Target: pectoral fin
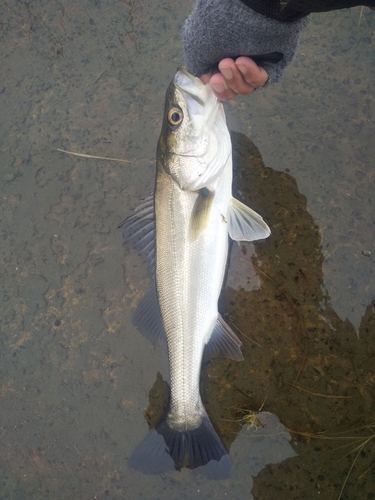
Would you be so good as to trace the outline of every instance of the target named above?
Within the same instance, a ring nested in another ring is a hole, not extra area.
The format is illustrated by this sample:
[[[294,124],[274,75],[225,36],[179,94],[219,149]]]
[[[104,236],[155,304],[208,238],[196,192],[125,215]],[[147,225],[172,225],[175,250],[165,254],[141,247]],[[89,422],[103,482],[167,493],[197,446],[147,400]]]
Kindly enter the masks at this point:
[[[228,225],[229,224],[228,230],[231,238],[236,241],[252,241],[267,238],[271,232],[268,226],[260,215],[233,197],[229,209]]]
[[[214,197],[215,193],[210,191],[206,188],[199,189],[199,193],[194,205],[191,217],[189,231],[191,240],[195,241],[204,230],[207,226],[209,218],[210,211]]]

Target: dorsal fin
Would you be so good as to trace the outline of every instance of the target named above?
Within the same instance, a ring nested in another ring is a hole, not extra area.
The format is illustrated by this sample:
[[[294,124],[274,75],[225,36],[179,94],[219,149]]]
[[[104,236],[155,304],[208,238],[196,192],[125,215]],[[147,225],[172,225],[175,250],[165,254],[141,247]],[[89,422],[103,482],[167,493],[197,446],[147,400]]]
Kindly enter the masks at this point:
[[[148,196],[143,203],[134,210],[134,214],[128,218],[118,226],[121,229],[124,243],[129,245],[137,251],[142,256],[149,266],[152,271],[155,266],[155,228],[154,205],[154,196]]]

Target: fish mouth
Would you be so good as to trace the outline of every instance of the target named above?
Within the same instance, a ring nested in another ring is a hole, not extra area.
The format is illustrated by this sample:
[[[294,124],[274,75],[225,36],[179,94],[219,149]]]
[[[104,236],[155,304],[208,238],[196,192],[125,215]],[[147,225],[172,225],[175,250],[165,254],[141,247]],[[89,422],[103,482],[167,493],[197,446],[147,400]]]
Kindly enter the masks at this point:
[[[206,101],[207,93],[206,85],[198,78],[193,75],[187,71],[186,67],[180,67],[177,72],[174,78],[173,82],[176,87],[182,92],[186,94],[197,102],[203,107],[204,107]]]

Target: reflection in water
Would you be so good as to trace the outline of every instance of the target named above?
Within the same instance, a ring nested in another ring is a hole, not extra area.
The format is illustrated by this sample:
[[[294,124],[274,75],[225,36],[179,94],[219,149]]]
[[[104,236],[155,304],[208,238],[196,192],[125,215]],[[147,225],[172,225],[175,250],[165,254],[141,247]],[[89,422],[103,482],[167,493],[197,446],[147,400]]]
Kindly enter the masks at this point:
[[[250,396],[253,407],[260,406],[267,394],[265,408],[277,415],[288,428],[293,430],[336,430],[343,423],[367,423],[374,410],[373,385],[368,382],[375,376],[371,353],[375,346],[374,330],[375,318],[373,304],[368,306],[360,327],[360,341],[353,326],[347,321],[342,321],[330,306],[329,297],[322,292],[323,280],[321,242],[318,228],[306,208],[306,199],[299,193],[296,182],[290,175],[265,168],[258,151],[248,138],[239,134],[233,134],[235,185],[242,192],[243,200],[256,210],[261,210],[273,233],[269,240],[255,245],[257,257],[252,260],[261,280],[261,288],[254,292],[238,291],[228,288],[223,295],[222,306],[228,317],[243,333],[245,362],[241,364],[231,364],[224,361],[213,363],[206,372],[206,395],[212,402],[207,411],[215,411],[219,406],[229,408],[240,405],[249,405],[243,394]],[[256,484],[263,498],[275,498],[277,487],[273,480],[275,490],[269,486],[270,478],[268,468]],[[328,467],[331,459],[320,455],[310,447],[297,450],[303,459],[321,462],[318,471]],[[285,474],[280,478],[286,489],[294,488],[297,479]],[[303,474],[296,472],[300,486],[308,479]],[[261,347],[246,339],[255,339]],[[225,387],[232,388],[231,397]],[[363,371],[357,371],[360,365]]]
[[[255,248],[253,242],[233,242],[230,248],[229,265],[230,272],[227,273],[226,286],[230,287],[236,290],[254,291],[260,289],[260,279],[251,261],[256,258]]]
[[[289,458],[297,456],[297,454],[290,444],[291,437],[289,432],[280,422],[277,416],[267,412],[260,412],[256,414],[258,422],[251,425],[244,425],[231,446],[231,455],[234,465],[234,475],[248,474],[255,478],[264,467],[270,464],[277,464]]]

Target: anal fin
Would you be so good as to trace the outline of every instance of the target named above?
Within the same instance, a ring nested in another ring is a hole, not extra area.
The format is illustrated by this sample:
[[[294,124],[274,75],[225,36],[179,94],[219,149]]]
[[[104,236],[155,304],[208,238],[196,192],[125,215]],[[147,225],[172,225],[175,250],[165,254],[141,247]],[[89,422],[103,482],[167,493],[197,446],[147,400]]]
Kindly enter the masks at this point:
[[[167,340],[163,322],[161,316],[157,299],[156,286],[154,281],[149,290],[139,304],[133,315],[133,323],[139,330],[143,336],[149,340],[155,345],[161,345],[167,351]]]
[[[206,349],[210,355],[222,356],[233,360],[240,361],[244,360],[240,347],[242,346],[242,342],[238,338],[231,328],[229,327],[220,314],[219,313],[218,318],[208,343]]]

